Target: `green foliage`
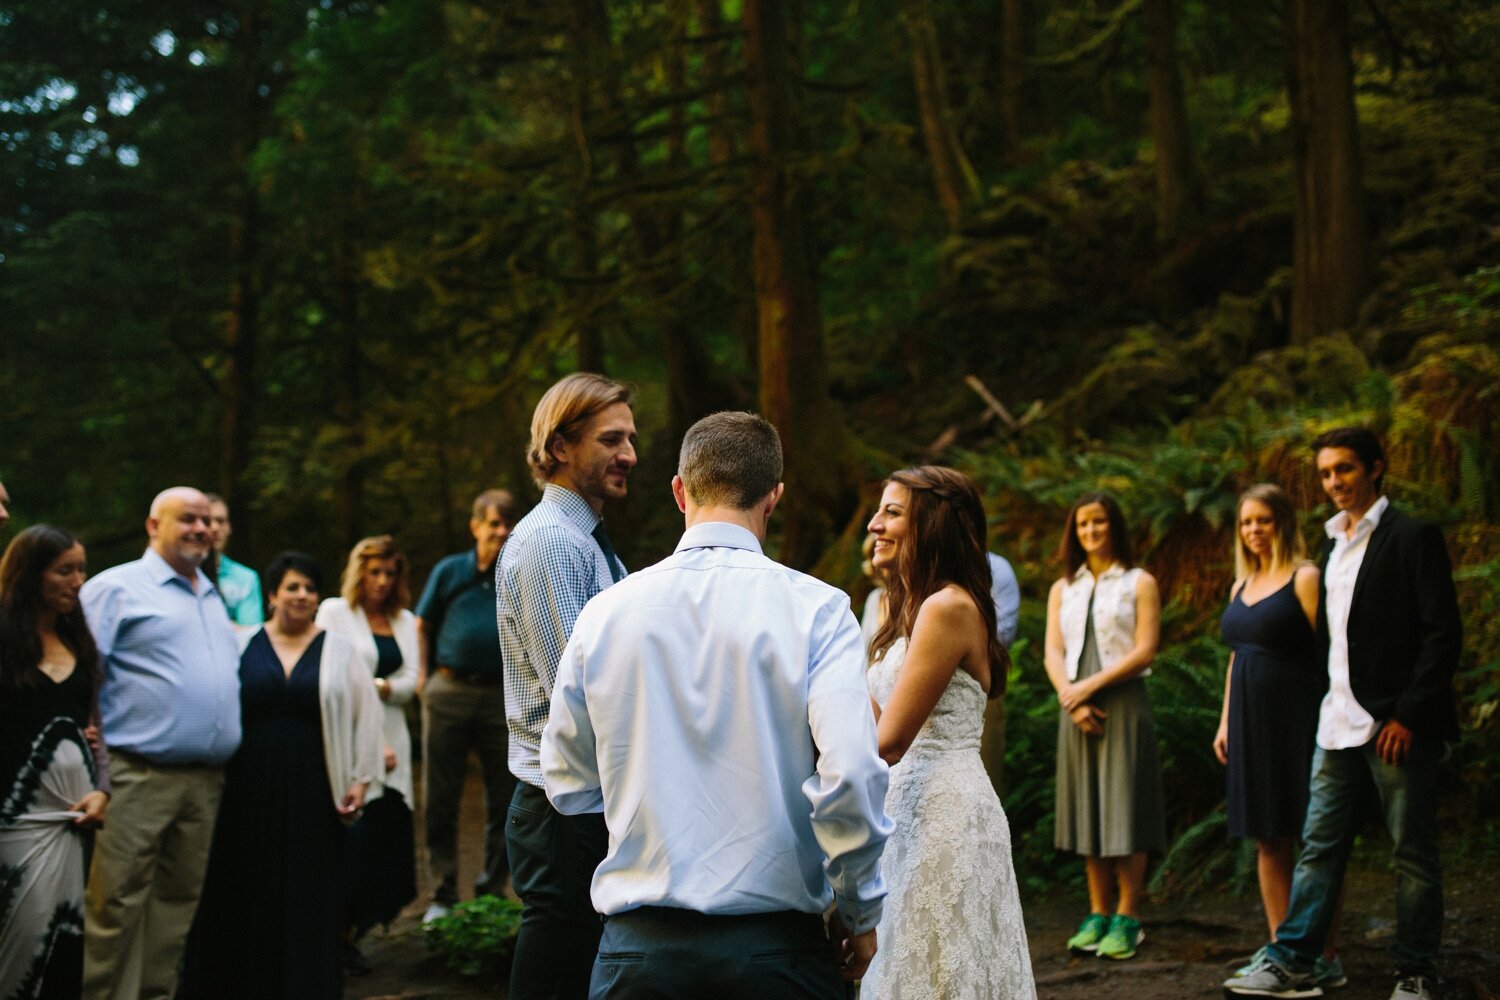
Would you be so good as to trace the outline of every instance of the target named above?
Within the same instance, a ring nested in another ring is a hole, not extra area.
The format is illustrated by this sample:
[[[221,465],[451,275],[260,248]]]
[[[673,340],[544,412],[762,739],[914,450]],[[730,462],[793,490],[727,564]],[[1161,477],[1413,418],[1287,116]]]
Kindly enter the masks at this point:
[[[424,925],[424,935],[429,948],[442,956],[450,970],[467,977],[496,980],[507,970],[514,953],[515,942],[520,926],[522,905],[504,897],[485,895],[457,903],[447,915]]]

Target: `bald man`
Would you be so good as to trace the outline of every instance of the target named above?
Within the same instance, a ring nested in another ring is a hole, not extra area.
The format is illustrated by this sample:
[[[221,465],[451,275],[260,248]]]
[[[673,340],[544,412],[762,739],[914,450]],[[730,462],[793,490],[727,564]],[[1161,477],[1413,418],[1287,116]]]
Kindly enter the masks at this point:
[[[211,551],[210,506],[205,494],[188,487],[174,487],[156,496],[145,524],[149,545],[141,559],[106,570],[85,583],[80,596],[99,650],[103,678],[99,699],[113,782],[108,822],[97,837],[86,902],[84,995],[91,1000],[168,1000],[174,992],[180,958],[198,902],[223,781],[223,767],[240,743],[240,715],[237,642],[220,596],[201,567]]]

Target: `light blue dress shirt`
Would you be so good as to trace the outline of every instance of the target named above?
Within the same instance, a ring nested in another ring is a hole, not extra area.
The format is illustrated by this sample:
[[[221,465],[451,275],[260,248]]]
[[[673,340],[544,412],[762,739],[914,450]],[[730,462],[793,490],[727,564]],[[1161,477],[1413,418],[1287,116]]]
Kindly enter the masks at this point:
[[[1014,642],[1018,629],[1021,598],[1019,583],[1015,572],[1008,560],[994,553],[986,553],[992,575],[991,596],[995,607],[997,623],[996,631],[1001,644],[1008,647]]]
[[[99,698],[104,736],[109,747],[131,752],[159,764],[223,764],[235,753],[241,737],[237,640],[221,598],[204,572],[197,570],[197,592],[155,551],[149,548],[140,560],[114,567],[89,579],[81,590],[81,604],[99,649],[103,678]]]
[[[561,486],[548,484],[539,503],[515,527],[497,560],[495,590],[496,616],[503,661],[505,702],[509,739],[508,764],[514,776],[540,789],[543,785],[539,755],[541,735],[547,720],[558,663],[580,611],[591,598],[613,584],[607,558],[591,533],[603,518],[579,495]]]
[[[565,815],[603,810],[609,833],[608,853],[592,879],[592,903],[606,916],[649,904],[723,915],[794,910],[817,913],[836,900],[843,923],[856,934],[877,926],[886,892],[878,861],[893,824],[883,810],[889,770],[878,754],[859,629],[843,592],[765,558],[754,535],[737,525],[710,521],[688,529],[672,556],[599,594],[580,613],[560,665],[540,752],[546,790],[554,806]]]

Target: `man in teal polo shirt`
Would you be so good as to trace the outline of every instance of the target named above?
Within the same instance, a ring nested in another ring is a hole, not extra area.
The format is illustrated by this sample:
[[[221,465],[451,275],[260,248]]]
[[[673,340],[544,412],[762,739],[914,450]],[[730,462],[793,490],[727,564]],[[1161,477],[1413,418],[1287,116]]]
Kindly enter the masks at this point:
[[[415,609],[424,656],[422,681],[424,819],[434,892],[423,922],[441,918],[457,900],[457,817],[471,749],[479,755],[485,789],[486,822],[483,867],[475,885],[476,895],[504,893],[509,874],[505,843],[506,812],[516,784],[507,764],[509,737],[506,725],[501,651],[496,627],[494,582],[496,561],[517,517],[516,502],[510,493],[499,489],[482,492],[474,501],[470,526],[476,547],[444,558],[433,569]]]
[[[212,566],[206,568],[213,579],[233,623],[240,628],[256,628],[264,622],[264,607],[259,576],[253,569],[230,558],[224,551],[232,531],[232,525],[226,501],[219,494],[207,493],[210,510],[210,529],[213,549]]]

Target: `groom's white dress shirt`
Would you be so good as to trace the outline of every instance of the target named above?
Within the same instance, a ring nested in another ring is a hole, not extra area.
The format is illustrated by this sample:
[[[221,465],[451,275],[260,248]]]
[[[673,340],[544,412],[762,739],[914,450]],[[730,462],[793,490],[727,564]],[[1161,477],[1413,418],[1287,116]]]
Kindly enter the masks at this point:
[[[859,934],[876,926],[886,891],[878,861],[892,824],[883,807],[889,771],[878,755],[860,634],[845,593],[766,558],[753,534],[738,525],[709,521],[688,529],[672,556],[608,589],[584,606],[562,657],[540,751],[547,797],[565,815],[603,810],[609,833],[608,854],[593,876],[592,897],[596,910],[608,916],[646,905],[682,908],[712,914],[822,911],[835,901],[846,929]]]

